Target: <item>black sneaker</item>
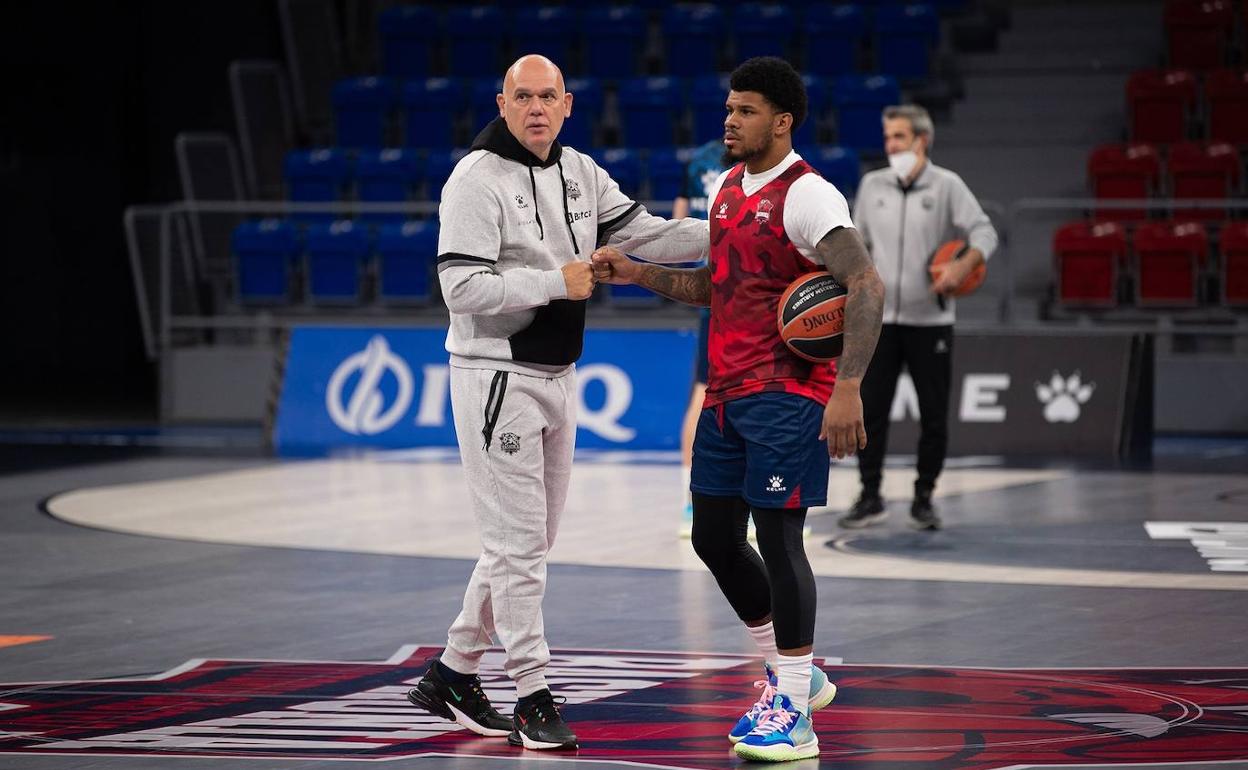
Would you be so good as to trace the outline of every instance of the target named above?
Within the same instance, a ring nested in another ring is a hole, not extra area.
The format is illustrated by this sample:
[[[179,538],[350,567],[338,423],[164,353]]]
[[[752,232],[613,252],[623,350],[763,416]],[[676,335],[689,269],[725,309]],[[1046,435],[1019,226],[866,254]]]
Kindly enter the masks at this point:
[[[870,527],[883,521],[888,516],[883,499],[877,494],[869,494],[864,492],[845,515],[838,520],[838,524],[844,528],[854,529]]]
[[[548,689],[543,689],[516,705],[513,720],[514,729],[508,737],[508,742],[513,745],[538,750],[561,749],[577,749],[577,737],[562,719],[554,697]]]
[[[930,497],[924,496],[916,496],[911,506],[909,526],[917,530],[938,530],[942,528],[942,523],[933,506]]]
[[[511,721],[497,712],[482,689],[480,677],[475,675],[461,682],[448,683],[439,671],[439,662],[435,660],[415,688],[408,692],[407,697],[409,701],[435,715],[455,722],[479,735],[493,737],[507,736],[511,731]]]

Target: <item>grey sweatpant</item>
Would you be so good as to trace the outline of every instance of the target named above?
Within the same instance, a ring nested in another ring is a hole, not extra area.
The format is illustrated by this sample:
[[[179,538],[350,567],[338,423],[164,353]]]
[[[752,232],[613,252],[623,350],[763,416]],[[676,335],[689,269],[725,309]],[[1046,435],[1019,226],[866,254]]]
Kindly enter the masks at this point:
[[[546,561],[566,501],[576,431],[576,371],[551,378],[507,372],[504,392],[494,370],[450,367],[452,405],[458,441],[482,551],[466,590],[462,611],[449,630],[447,648],[442,657],[443,664],[460,673],[476,673],[482,655],[496,637],[506,651],[505,671],[516,683],[520,697],[546,688],[544,672],[549,660],[541,607],[546,581]],[[488,450],[482,431],[497,406],[498,410]]]

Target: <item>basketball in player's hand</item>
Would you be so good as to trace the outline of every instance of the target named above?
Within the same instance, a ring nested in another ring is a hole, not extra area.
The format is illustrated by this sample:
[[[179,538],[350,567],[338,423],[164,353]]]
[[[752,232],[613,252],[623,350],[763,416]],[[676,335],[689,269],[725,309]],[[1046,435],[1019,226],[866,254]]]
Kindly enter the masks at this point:
[[[964,240],[952,240],[940,246],[929,259],[928,267],[930,280],[935,280],[937,266],[943,265],[963,257],[970,248]],[[973,269],[961,283],[949,294],[956,297],[966,296],[979,289],[986,277],[986,265],[981,262],[977,267]]]
[[[807,360],[815,362],[829,362],[840,356],[843,349],[844,314],[847,292],[827,271],[808,273],[792,282],[782,295],[778,309],[778,324],[781,338],[792,352]]]

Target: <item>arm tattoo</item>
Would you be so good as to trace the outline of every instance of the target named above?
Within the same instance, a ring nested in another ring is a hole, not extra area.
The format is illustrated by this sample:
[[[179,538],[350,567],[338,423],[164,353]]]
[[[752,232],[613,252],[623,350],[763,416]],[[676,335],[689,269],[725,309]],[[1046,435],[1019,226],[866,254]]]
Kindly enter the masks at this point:
[[[844,349],[837,366],[838,376],[844,378],[862,378],[873,355],[880,331],[884,300],[884,288],[858,231],[848,227],[838,227],[823,237],[816,247],[820,259],[836,280],[848,289],[845,311],[844,332]]]
[[[709,266],[704,266],[694,269],[680,269],[663,267],[653,264],[642,264],[635,283],[670,299],[686,304],[703,307],[709,307],[711,299],[711,283]]]

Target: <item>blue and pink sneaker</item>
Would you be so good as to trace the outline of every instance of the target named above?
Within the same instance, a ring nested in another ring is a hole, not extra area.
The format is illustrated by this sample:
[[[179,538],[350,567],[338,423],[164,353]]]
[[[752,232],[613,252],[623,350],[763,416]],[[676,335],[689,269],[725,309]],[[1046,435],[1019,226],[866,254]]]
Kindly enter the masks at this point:
[[[735,746],[735,753],[744,759],[755,761],[787,761],[812,758],[819,755],[818,741],[809,716],[795,709],[787,695],[777,693],[769,709],[761,714],[757,726],[739,742]]]
[[[758,724],[762,714],[771,709],[776,693],[777,679],[769,665],[765,664],[765,679],[754,683],[755,687],[762,690],[759,698],[739,720],[729,733],[729,740],[735,744],[744,739]],[[819,710],[831,703],[838,689],[828,678],[825,672],[812,664],[809,703],[811,713]]]

